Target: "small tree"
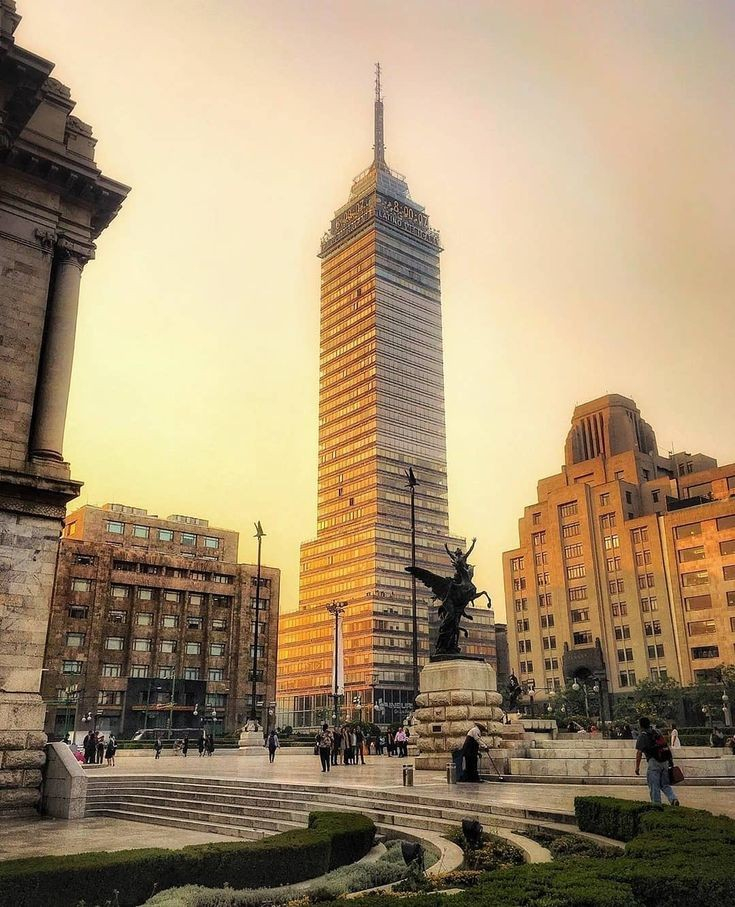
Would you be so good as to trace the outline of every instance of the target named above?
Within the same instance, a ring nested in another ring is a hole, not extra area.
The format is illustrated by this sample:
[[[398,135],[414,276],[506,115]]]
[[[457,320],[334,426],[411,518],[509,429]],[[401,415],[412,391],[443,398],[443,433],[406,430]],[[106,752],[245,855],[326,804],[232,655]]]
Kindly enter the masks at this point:
[[[615,705],[614,717],[619,720],[634,721],[645,715],[658,724],[666,724],[676,720],[680,715],[682,707],[682,689],[679,683],[673,679],[657,680],[643,679],[628,695],[618,698]]]

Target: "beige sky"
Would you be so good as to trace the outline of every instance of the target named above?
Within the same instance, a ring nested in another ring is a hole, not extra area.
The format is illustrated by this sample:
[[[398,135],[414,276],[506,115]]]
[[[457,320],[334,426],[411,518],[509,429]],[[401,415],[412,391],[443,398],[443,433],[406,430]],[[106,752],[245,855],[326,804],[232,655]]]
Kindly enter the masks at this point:
[[[78,115],[95,129],[98,161],[107,174],[134,187],[120,215],[99,242],[99,259],[85,270],[65,453],[85,486],[81,503],[124,502],[160,514],[189,513],[242,532],[240,559],[253,560],[252,521],[260,518],[266,531],[264,560],[283,569],[283,608],[297,606],[298,542],[315,534],[319,267],[317,246],[334,209],[346,200],[351,178],[371,160],[372,64],[380,58],[384,73],[387,156],[441,231],[451,521],[454,531],[478,536],[476,577],[491,592],[502,617],[501,551],[517,544],[517,522],[540,477],[558,471],[573,404],[613,391],[633,397],[657,432],[660,447],[703,451],[729,463],[735,459],[733,404],[735,332],[735,5],[719,0],[618,0],[614,2],[369,0],[19,0],[19,43],[58,63],[54,75],[71,87]]]

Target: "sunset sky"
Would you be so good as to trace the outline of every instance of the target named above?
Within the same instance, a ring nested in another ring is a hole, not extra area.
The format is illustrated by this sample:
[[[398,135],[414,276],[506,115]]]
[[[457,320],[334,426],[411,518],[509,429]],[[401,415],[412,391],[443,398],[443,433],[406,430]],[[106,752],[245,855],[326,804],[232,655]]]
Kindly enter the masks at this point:
[[[494,596],[497,616],[503,618],[501,552],[517,545],[517,519],[535,498],[536,480],[559,470],[573,405],[612,391],[633,397],[657,433],[660,450],[704,451],[727,464],[735,459],[735,5],[721,0],[617,0],[608,2],[420,0],[18,0],[18,44],[56,62],[55,76],[70,86],[79,117],[93,125],[101,169],[133,187],[121,213],[98,243],[98,259],[85,268],[65,453],[84,488],[79,503],[123,502],[160,514],[186,513],[241,532],[240,559],[254,560],[253,520],[263,521],[263,560],[283,569],[282,610],[297,606],[299,543],[316,533],[319,240],[355,177],[371,160],[373,65],[381,60],[386,108],[386,156],[443,234],[442,270],[451,527],[477,539],[476,578]]]

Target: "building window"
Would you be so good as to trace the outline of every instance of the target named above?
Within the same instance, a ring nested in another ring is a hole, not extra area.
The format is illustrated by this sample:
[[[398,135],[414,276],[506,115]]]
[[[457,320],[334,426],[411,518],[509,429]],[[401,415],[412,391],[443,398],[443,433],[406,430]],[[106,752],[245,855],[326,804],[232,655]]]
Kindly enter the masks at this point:
[[[536,525],[540,524],[541,518],[541,513],[539,512],[534,512],[532,515],[532,521],[533,525]]]
[[[706,570],[691,572],[681,574],[681,582],[683,587],[687,587],[708,584],[709,580],[709,576]]]
[[[571,565],[566,567],[566,573],[567,579],[577,579],[585,577],[586,573],[586,569],[584,564],[577,565]]]
[[[209,576],[206,572],[198,571],[191,571],[190,578],[195,581],[207,581]]]
[[[660,498],[660,494],[659,490],[653,490],[652,493],[652,500],[654,504],[660,503],[659,502]]]
[[[144,601],[152,600],[153,590],[150,588],[138,588],[137,593],[137,598],[140,600],[146,600]]]
[[[735,565],[729,565],[723,567],[723,579],[726,581],[730,581],[735,580]]]
[[[171,590],[164,590],[163,596],[165,601],[179,603],[181,598],[181,594],[179,591]]]
[[[151,626],[153,623],[153,614],[150,612],[138,612],[136,616],[135,624],[139,626]]]
[[[90,591],[91,587],[91,582],[89,579],[77,578],[73,578],[71,587],[73,592],[86,592]]]
[[[714,645],[710,646],[693,647],[691,650],[692,659],[696,660],[703,659],[710,659],[719,658],[719,650],[718,646]]]
[[[174,676],[174,668],[171,666],[159,666],[156,672],[158,677],[162,679],[172,679]]]
[[[650,636],[661,635],[662,631],[661,625],[660,621],[656,620],[651,622],[645,622],[644,625],[645,635]]]
[[[153,564],[139,564],[140,572],[145,574],[152,575],[160,575],[163,573],[163,569],[161,566]]]
[[[511,560],[511,568],[512,572],[521,572],[524,568],[524,557],[513,557]]]
[[[571,603],[571,601],[579,601],[587,599],[587,586],[580,586],[568,589],[568,599]]]
[[[735,539],[730,539],[732,540],[727,540],[720,543],[720,552],[721,556],[726,556],[730,555],[735,554]]]
[[[648,657],[651,659],[664,657],[664,644],[656,644],[654,645],[648,645],[647,648]]]
[[[649,597],[645,597],[641,598],[641,611],[645,613],[658,610],[657,599],[656,595]]]
[[[88,607],[84,606],[69,606],[68,610],[68,614],[71,619],[86,619],[88,616]]]
[[[620,687],[631,687],[636,685],[636,676],[634,671],[624,671],[619,673]]]
[[[542,641],[544,650],[551,650],[556,649],[556,636],[549,636],[547,637],[543,637]]]
[[[726,602],[729,607],[735,606],[735,591],[727,591],[726,594]]]
[[[611,550],[620,546],[619,540],[619,536],[616,534],[612,534],[614,535],[604,537],[604,546],[606,550]]]
[[[614,512],[611,512],[600,515],[600,525],[603,530],[614,528],[616,525],[616,515]]]
[[[214,619],[212,622],[212,631],[225,631],[227,627],[227,623],[226,620],[218,619]]]
[[[161,640],[159,645],[161,654],[162,653],[172,654],[176,652],[177,648],[177,644],[175,640]]]
[[[568,559],[577,557],[581,557],[583,554],[583,547],[581,543],[578,543],[566,546],[563,548],[564,557]]]
[[[525,632],[529,631],[529,623],[528,619],[521,619],[516,621],[516,628],[518,633]]]
[[[694,596],[685,599],[685,607],[687,611],[694,611],[711,609],[712,605],[711,599],[711,595],[707,594],[704,595]]]
[[[185,645],[185,655],[199,655],[201,651],[201,644],[198,642],[187,642]]]
[[[122,704],[122,692],[118,691],[98,690],[98,705],[118,706]]]
[[[532,534],[532,541],[534,546],[539,546],[545,544],[546,540],[546,533],[545,529],[540,531]]]
[[[130,676],[133,678],[147,678],[149,675],[149,669],[147,665],[140,665],[132,664],[130,670]]]
[[[578,505],[577,501],[572,501],[559,506],[559,513],[561,518],[569,517],[577,514],[578,510]]]
[[[150,531],[149,527],[140,525],[133,525],[132,529],[132,533],[133,537],[138,538],[148,539],[149,537]]]
[[[537,585],[542,586],[549,584],[549,572],[538,573],[536,578],[537,580]]]
[[[123,650],[124,646],[124,637],[107,637],[105,640],[105,648],[108,650],[119,651]]]
[[[199,668],[189,667],[184,669],[184,680],[199,680],[200,673]]]
[[[634,529],[631,532],[631,536],[633,544],[639,544],[648,541],[648,529],[646,526]]]
[[[121,664],[107,663],[102,664],[101,676],[106,677],[122,677],[122,668]]]
[[[576,536],[580,534],[580,523],[578,522],[567,524],[562,526],[562,538],[568,538]]]
[[[129,587],[121,585],[112,585],[110,590],[112,598],[128,598]]]
[[[689,486],[685,489],[686,497],[690,499],[698,497],[711,498],[712,492],[712,484],[710,481],[705,483],[697,484]]]
[[[619,572],[621,569],[621,559],[619,555],[614,557],[608,557],[606,561],[607,572]]]
[[[172,530],[159,528],[157,531],[158,540],[165,542],[172,542],[174,538],[174,533]]]
[[[216,583],[225,584],[233,584],[233,575],[219,574],[216,573],[212,575],[212,581]]]
[[[612,615],[616,617],[620,616],[621,617],[627,616],[627,603],[623,601],[615,603],[614,602],[611,606]]]
[[[83,647],[85,642],[85,633],[68,632],[66,635],[65,645],[68,647]]]
[[[209,652],[210,656],[220,657],[225,655],[225,645],[220,643],[211,643],[210,646],[210,650]]]
[[[121,623],[125,623],[127,620],[127,611],[123,610],[108,610],[107,615],[108,620],[112,622]]]
[[[221,682],[224,677],[224,673],[223,669],[218,669],[210,668],[208,671],[208,682]]]
[[[72,563],[85,566],[93,566],[96,560],[95,556],[91,555],[83,554],[75,554]]]
[[[716,633],[716,624],[713,619],[706,620],[692,621],[687,624],[688,630],[688,635],[692,636],[697,635],[706,635]]]
[[[610,502],[610,492],[605,492],[600,495],[600,506],[608,506]]]
[[[620,594],[624,592],[624,580],[620,579],[616,579],[608,581],[609,592],[611,595],[615,595]]]
[[[615,638],[620,641],[626,639],[630,639],[630,627],[627,625],[623,625],[621,626],[617,626],[614,628],[615,632]]]
[[[683,563],[704,559],[705,557],[705,550],[703,545],[694,547],[682,549],[678,552],[679,561]]]
[[[212,595],[212,602],[214,605],[230,607],[232,603],[232,597],[225,595]]]
[[[640,567],[643,566],[650,565],[652,561],[650,549],[643,549],[645,550],[635,552],[636,565]]]
[[[201,629],[202,625],[202,618],[197,616],[187,616],[187,629]]]
[[[116,534],[120,535],[124,533],[124,523],[117,521],[107,521],[106,526],[107,532],[112,534]]]
[[[185,532],[181,532],[181,545],[193,545],[195,546],[197,542],[197,538],[196,534]]]
[[[514,591],[523,591],[526,587],[526,582],[525,577],[518,577],[513,579],[513,587]]]
[[[555,623],[553,614],[545,614],[540,616],[540,622],[542,628],[553,628]]]
[[[582,622],[589,621],[589,609],[580,609],[576,610],[571,610],[571,622]]]
[[[64,660],[62,663],[62,673],[67,674],[82,674],[83,662],[75,660]]]
[[[179,623],[179,619],[177,615],[163,615],[161,621],[161,626],[164,628],[171,628],[169,629],[177,628]]]
[[[579,631],[574,633],[573,634],[573,645],[592,645],[592,635],[590,631]]]
[[[685,539],[701,535],[702,531],[702,527],[700,522],[696,522],[679,526],[675,528],[674,534],[677,539]]]
[[[148,652],[152,651],[152,640],[147,638],[134,638],[132,648],[134,651],[143,652]]]
[[[206,548],[214,549],[218,549],[220,545],[220,539],[215,537],[207,537],[205,536],[203,540]]]
[[[521,598],[519,599],[515,599],[515,608],[516,612],[519,612],[527,610],[527,598]]]
[[[634,661],[632,648],[621,648],[617,650],[617,660],[621,663],[630,662]]]

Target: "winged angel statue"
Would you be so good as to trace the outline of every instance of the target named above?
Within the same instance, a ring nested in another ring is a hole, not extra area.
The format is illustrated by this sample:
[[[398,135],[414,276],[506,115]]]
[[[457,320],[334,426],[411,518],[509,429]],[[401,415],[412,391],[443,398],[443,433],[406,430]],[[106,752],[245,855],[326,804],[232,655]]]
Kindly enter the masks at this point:
[[[466,613],[466,608],[479,598],[485,596],[490,608],[491,600],[486,591],[478,592],[473,582],[474,567],[467,562],[476,542],[473,537],[471,546],[465,554],[459,547],[452,553],[445,542],[445,548],[455,571],[454,577],[443,577],[419,567],[406,567],[405,570],[413,575],[432,591],[434,599],[441,602],[438,613],[441,620],[434,655],[455,655],[460,653],[459,642],[460,631],[467,638],[468,632],[459,625],[462,618],[473,619],[471,615]]]

